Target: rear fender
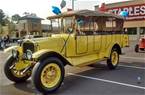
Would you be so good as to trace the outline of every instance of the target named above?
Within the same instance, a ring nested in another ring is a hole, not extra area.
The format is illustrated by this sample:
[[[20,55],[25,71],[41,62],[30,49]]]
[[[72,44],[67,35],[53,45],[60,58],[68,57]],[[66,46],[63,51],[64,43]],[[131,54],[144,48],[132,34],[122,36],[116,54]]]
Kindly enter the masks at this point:
[[[106,58],[110,57],[110,55],[112,51],[113,48],[116,48],[119,54],[122,54],[122,51],[120,45],[116,43],[117,44],[113,44],[115,45],[109,47],[106,52],[106,56],[104,57],[108,57]]]

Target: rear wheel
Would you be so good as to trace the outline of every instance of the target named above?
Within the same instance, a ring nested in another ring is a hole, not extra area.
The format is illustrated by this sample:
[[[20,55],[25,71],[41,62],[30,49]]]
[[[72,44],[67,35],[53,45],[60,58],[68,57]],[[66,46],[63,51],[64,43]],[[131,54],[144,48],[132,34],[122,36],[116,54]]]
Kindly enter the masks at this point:
[[[47,59],[46,59],[43,61],[38,62],[35,66],[32,73],[32,81],[37,90],[43,93],[50,93],[55,91],[60,87],[62,82],[63,82],[64,78],[65,71],[64,68],[63,63],[57,58],[52,57]]]
[[[107,64],[110,70],[111,69],[115,69],[117,66],[119,62],[119,54],[116,48],[112,49],[110,56],[109,60],[108,58],[107,60]]]
[[[15,64],[17,64],[17,60],[11,56],[10,56],[6,62],[4,66],[4,72],[6,76],[8,79],[17,83],[26,81],[30,76],[31,75],[30,72],[26,73],[21,72],[23,71],[17,70],[15,68]]]
[[[139,52],[139,46],[138,43],[135,47],[135,52]]]

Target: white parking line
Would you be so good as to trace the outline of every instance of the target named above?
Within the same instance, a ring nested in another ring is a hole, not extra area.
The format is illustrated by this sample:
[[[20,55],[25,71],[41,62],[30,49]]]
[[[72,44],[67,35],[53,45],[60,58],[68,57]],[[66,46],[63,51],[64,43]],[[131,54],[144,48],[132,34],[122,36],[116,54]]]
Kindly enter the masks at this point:
[[[120,65],[118,66],[125,67],[138,69],[141,69],[145,70],[145,68],[143,67],[134,66],[124,65]]]
[[[68,73],[68,75],[71,75],[83,78],[94,80],[105,82],[110,83],[121,85],[125,86],[130,87],[141,89],[145,90],[145,87],[133,85],[119,82],[109,80],[97,78],[86,76],[72,73]]]
[[[121,58],[127,59],[131,59],[140,60],[144,60],[145,62],[145,58],[133,57],[121,56]]]

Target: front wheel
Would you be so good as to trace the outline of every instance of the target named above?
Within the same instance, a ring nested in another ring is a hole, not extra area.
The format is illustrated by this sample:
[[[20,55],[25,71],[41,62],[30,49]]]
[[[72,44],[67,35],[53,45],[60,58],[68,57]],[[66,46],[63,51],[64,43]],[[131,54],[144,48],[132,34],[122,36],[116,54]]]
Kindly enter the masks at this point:
[[[57,58],[51,57],[37,63],[34,67],[32,73],[32,81],[36,89],[42,93],[50,93],[55,91],[60,87],[62,82],[63,82],[65,73],[64,67],[62,62]]]
[[[107,64],[109,68],[110,69],[114,69],[118,66],[119,60],[119,54],[117,50],[116,49],[112,49],[110,56],[109,60],[108,58],[107,60]]]
[[[8,79],[17,83],[23,82],[27,80],[30,76],[30,75],[29,71],[28,73],[22,73],[22,71],[20,70],[16,70],[15,67],[15,63],[16,65],[18,61],[14,58],[11,56],[10,56],[4,65],[4,72],[6,76]]]

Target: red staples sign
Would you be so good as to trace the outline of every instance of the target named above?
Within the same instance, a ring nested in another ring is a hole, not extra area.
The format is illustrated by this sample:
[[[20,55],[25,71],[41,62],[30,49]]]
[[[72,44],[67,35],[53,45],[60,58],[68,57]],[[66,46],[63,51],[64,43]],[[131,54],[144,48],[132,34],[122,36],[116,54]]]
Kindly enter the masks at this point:
[[[127,20],[143,20],[144,19],[145,21],[145,3],[143,4],[134,5],[126,6],[119,7],[109,8],[107,9],[108,11],[117,15],[122,11],[125,10],[123,11],[128,11],[129,13],[129,17],[128,15]]]

